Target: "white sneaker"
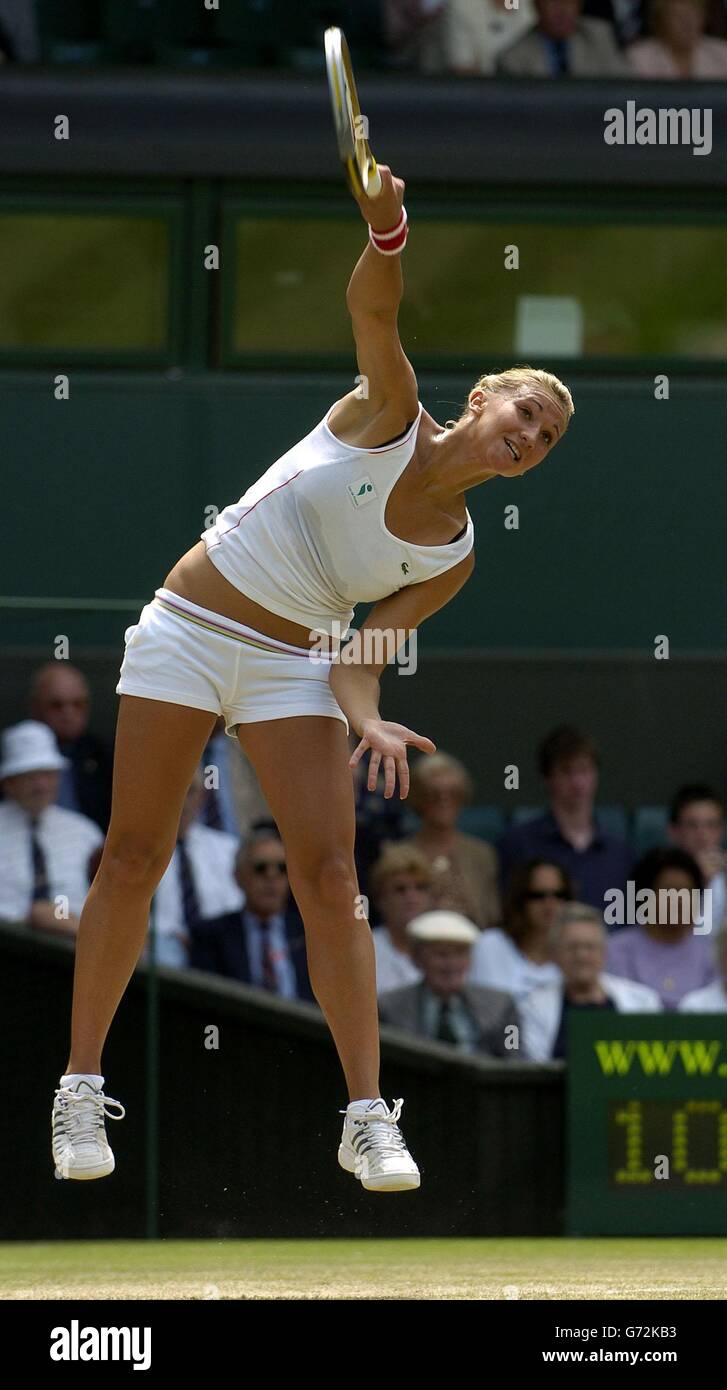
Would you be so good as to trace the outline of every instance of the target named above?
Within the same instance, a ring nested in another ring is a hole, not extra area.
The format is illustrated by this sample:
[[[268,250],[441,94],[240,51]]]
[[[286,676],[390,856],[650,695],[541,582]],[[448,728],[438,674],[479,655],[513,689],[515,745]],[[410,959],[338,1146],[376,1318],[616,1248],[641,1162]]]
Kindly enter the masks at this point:
[[[351,1102],[345,1111],[338,1112],[345,1115],[342,1137],[338,1152],[338,1162],[346,1171],[354,1173],[365,1189],[373,1191],[402,1191],[420,1187],[420,1173],[407,1148],[397,1122],[401,1113],[403,1099],[395,1100],[393,1109],[389,1111],[385,1101],[381,1098],[370,1101]]]
[[[52,1116],[52,1153],[55,1164],[55,1178],[60,1179],[90,1180],[108,1175],[114,1171],[115,1160],[106,1138],[104,1118],[121,1119],[125,1116],[124,1107],[117,1101],[104,1095],[102,1077],[97,1088],[91,1081],[81,1077],[71,1085],[60,1085],[55,1094]],[[114,1115],[109,1107],[116,1107],[120,1113]]]

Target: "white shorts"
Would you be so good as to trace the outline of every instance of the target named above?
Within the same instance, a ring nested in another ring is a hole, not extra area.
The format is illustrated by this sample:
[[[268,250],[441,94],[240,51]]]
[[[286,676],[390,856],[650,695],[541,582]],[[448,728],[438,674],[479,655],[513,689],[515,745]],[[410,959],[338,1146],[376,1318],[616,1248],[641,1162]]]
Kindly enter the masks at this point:
[[[343,721],[348,734],[348,722],[329,686],[330,659],[317,652],[315,661],[307,649],[287,644],[195,604],[161,587],[152,601],[143,608],[138,623],[125,630],[125,653],[116,692],[171,702],[225,716],[227,734],[235,738],[237,724],[306,715],[327,715]]]

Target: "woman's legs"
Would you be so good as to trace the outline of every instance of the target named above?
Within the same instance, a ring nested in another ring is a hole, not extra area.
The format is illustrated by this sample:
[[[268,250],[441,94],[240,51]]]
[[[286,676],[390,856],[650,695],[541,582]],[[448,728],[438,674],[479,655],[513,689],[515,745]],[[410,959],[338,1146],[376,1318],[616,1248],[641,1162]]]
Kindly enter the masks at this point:
[[[116,734],[111,819],[100,865],[82,910],[76,946],[71,1050],[66,1072],[101,1074],[101,1053],[110,1024],[143,948],[147,929],[151,898],[173,854],[183,801],[216,718],[214,714],[170,703],[121,694]]]
[[[354,861],[355,820],[352,770],[348,767],[349,749],[344,723],[336,718],[316,715],[287,718],[239,725],[237,737],[254,767],[263,793],[284,840],[290,884],[304,920],[309,971],[313,990],[333,1035],[352,1100],[379,1097],[379,1035],[373,942],[369,925],[356,901],[359,891]]]

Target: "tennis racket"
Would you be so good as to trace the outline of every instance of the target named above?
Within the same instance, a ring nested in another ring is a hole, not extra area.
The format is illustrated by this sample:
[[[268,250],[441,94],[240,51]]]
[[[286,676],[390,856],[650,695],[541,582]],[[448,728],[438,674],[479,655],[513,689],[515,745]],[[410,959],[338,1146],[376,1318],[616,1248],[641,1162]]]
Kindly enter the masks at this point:
[[[382,190],[382,180],[367,141],[368,122],[361,114],[347,41],[341,29],[337,27],[329,27],[325,32],[325,59],[336,134],[340,156],[353,197],[376,198]]]

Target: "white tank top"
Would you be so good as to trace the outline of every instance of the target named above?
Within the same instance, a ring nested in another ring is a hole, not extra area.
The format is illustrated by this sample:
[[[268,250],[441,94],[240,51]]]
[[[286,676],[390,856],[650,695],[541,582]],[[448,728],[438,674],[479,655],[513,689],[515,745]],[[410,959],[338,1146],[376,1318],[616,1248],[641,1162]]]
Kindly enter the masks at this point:
[[[453,543],[423,546],[396,538],[384,525],[385,502],[414,452],[423,408],[420,401],[417,417],[400,441],[369,449],[345,444],[336,438],[327,424],[333,405],[313,430],[284,454],[234,503],[220,512],[214,525],[201,533],[210,560],[230,583],[271,612],[316,631],[346,633],[356,604],[375,602],[410,584],[422,582],[455,566],[473,547],[474,527],[468,510],[466,529]]]

